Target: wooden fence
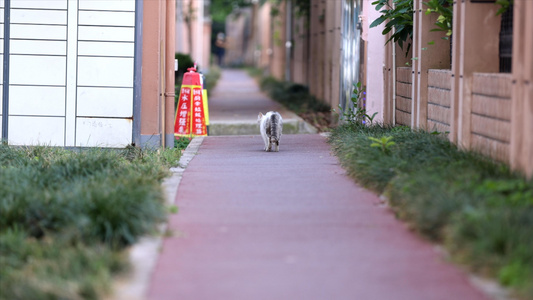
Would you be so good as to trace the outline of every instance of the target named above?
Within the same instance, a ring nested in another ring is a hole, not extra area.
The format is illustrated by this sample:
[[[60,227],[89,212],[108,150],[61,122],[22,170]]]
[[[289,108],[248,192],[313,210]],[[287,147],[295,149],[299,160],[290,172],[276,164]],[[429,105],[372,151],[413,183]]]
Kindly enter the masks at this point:
[[[527,17],[533,13],[533,2],[524,0],[515,0],[514,17],[512,73],[499,73],[499,51],[501,16],[496,14],[499,7],[493,3],[483,3],[467,0],[454,6],[453,44],[451,59],[449,51],[442,51],[450,48],[450,41],[441,41],[439,36],[429,30],[433,24],[431,17],[422,13],[415,13],[412,62],[412,67],[396,67],[395,98],[385,93],[385,102],[392,106],[395,113],[394,118],[384,121],[434,131],[447,133],[450,140],[463,148],[478,151],[499,161],[507,163],[529,176],[533,175],[533,75],[533,21]],[[416,0],[415,8],[423,7],[422,0]],[[434,40],[438,46],[427,46]],[[385,80],[390,81],[391,77],[386,75]],[[397,61],[395,66],[404,66]],[[386,86],[392,83],[386,82]]]

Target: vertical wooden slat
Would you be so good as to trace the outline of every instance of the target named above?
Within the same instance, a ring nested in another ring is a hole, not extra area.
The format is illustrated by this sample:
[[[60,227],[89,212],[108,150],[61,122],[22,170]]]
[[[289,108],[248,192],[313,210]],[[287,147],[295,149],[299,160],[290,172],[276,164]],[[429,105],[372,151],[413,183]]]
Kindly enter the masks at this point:
[[[393,89],[393,62],[392,47],[395,46],[391,43],[387,43],[385,46],[385,56],[384,77],[384,95],[383,116],[378,116],[379,119],[382,119],[384,124],[392,124],[393,120],[392,114],[394,110],[393,103],[393,93],[396,93]]]
[[[525,1],[526,5],[524,12],[527,17],[526,22],[527,33],[524,37],[525,41],[525,48],[529,51],[525,51],[524,68],[525,68],[524,77],[524,82],[525,86],[524,97],[525,106],[523,111],[524,115],[524,123],[522,129],[522,134],[524,138],[525,149],[523,159],[525,163],[524,169],[527,176],[531,178],[533,175],[533,102],[533,37],[532,33],[533,31],[533,20],[531,16],[533,13],[533,2],[529,1]]]
[[[513,169],[521,170],[529,177],[533,176],[533,140],[532,136],[533,128],[533,105],[531,100],[533,96],[533,55],[531,50],[533,46],[533,39],[531,35],[533,28],[533,21],[530,16],[533,11],[533,2],[525,0],[518,0],[514,2],[513,45],[513,52],[512,95],[511,99],[512,103],[511,145],[510,162]]]
[[[420,18],[417,12],[421,10],[421,5],[420,1],[414,1],[413,6],[414,11],[413,22],[413,29],[412,58],[411,63],[412,61],[412,89],[411,96],[412,94],[411,111],[411,117],[410,128],[417,128],[417,118],[418,88],[417,90],[419,78],[418,76],[419,66],[419,60],[418,60],[420,44]]]
[[[459,100],[461,92],[459,88],[460,84],[460,54],[461,30],[459,29],[462,24],[461,20],[462,10],[462,5],[460,5],[458,1],[454,1],[453,6],[453,15],[454,15],[451,41],[452,45],[452,59],[451,63],[450,88],[450,97],[451,101],[450,106],[450,132],[448,136],[449,140],[453,143],[458,143],[458,133],[460,129],[459,124]]]

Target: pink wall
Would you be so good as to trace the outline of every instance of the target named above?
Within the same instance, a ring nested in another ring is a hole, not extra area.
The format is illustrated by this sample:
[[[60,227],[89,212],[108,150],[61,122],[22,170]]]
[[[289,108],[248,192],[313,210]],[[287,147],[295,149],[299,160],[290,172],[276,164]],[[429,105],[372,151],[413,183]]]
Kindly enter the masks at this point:
[[[366,56],[367,54],[366,67],[366,87],[367,95],[366,99],[367,103],[366,108],[369,115],[379,112],[373,120],[383,122],[384,100],[384,84],[385,44],[386,38],[381,33],[384,27],[383,24],[377,27],[369,28],[369,25],[381,15],[371,4],[372,0],[363,0],[363,11],[362,15],[363,23],[363,29],[362,38],[367,43]]]
[[[173,145],[174,89],[174,37],[175,31],[174,24],[174,0],[144,1],[143,16],[143,30],[142,77],[141,126],[141,146],[157,147],[163,145]]]

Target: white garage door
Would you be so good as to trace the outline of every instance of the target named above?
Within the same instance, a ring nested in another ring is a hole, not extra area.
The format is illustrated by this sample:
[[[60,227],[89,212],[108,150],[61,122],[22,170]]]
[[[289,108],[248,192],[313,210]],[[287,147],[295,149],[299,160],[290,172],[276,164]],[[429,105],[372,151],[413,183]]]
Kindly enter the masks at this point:
[[[8,75],[1,89],[3,91],[1,117],[8,119],[0,123],[8,127],[3,133],[11,145],[34,145],[123,147],[132,142],[135,23],[135,0],[1,0],[1,48],[3,58],[5,50],[9,50],[9,60],[2,64],[2,70]],[[10,24],[4,24],[4,10],[9,8]],[[3,42],[9,42],[9,48],[4,50]],[[5,33],[9,34],[9,40],[4,41]],[[8,26],[8,33],[4,31],[4,26]],[[8,107],[7,117],[3,110]]]

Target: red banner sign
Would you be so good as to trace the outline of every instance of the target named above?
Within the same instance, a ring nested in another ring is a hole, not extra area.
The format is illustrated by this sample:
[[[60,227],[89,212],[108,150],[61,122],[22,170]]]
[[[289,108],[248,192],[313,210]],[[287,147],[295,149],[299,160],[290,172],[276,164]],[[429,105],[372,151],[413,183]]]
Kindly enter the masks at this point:
[[[203,95],[201,86],[182,86],[180,93],[175,122],[175,136],[180,137],[205,136],[207,135],[206,120],[205,116]]]

